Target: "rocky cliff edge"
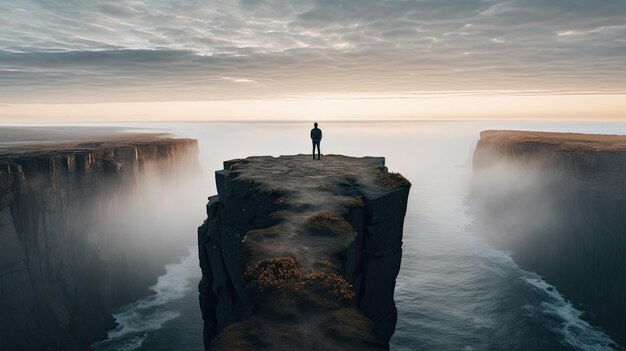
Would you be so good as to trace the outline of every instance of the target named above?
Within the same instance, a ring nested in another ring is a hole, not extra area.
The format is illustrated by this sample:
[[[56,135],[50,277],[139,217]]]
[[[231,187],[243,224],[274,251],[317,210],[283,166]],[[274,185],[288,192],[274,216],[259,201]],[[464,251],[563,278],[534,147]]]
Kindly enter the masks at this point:
[[[198,231],[199,253],[203,277],[199,285],[201,309],[204,321],[204,337],[207,350],[241,349],[320,350],[386,349],[395,328],[397,312],[393,298],[396,278],[401,264],[403,225],[410,183],[398,173],[388,173],[383,158],[373,157],[356,158],[330,154],[317,162],[304,155],[272,157],[252,157],[224,162],[224,169],[216,172],[217,195],[210,198],[207,207],[207,219]]]

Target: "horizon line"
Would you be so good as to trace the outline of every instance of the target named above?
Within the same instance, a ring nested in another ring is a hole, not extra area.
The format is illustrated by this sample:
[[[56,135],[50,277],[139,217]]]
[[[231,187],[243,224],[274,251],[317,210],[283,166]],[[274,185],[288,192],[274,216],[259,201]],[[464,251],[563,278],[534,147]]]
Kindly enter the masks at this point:
[[[487,118],[477,118],[465,119],[461,118],[431,119],[364,119],[360,120],[350,119],[324,120],[286,120],[278,119],[258,120],[246,119],[224,120],[152,120],[140,121],[136,120],[118,121],[89,121],[81,122],[71,121],[61,122],[57,121],[51,122],[13,123],[6,124],[0,121],[0,126],[5,127],[96,127],[114,126],[121,124],[231,124],[288,124],[323,123],[346,123],[350,124],[367,123],[435,123],[446,122],[450,123],[469,122],[488,122],[492,121],[507,122],[588,122],[592,123],[599,122],[603,122],[626,123],[626,117],[622,118],[593,119],[575,118],[513,118],[509,119]]]

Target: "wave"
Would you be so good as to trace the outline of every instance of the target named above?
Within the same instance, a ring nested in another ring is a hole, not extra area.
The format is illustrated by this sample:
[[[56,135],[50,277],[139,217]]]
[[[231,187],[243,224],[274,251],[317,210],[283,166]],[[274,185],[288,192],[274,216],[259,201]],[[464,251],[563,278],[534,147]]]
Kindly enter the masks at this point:
[[[158,278],[157,283],[150,288],[153,294],[121,307],[113,315],[117,324],[116,328],[108,332],[107,339],[96,343],[91,348],[95,351],[131,351],[140,348],[150,332],[160,329],[165,323],[181,316],[181,312],[168,309],[168,303],[182,298],[191,292],[195,287],[196,282],[200,279],[200,272],[198,266],[197,247],[189,248],[190,254],[182,259],[180,263],[165,265],[166,273]]]
[[[547,296],[547,299],[538,306],[534,306],[535,309],[540,308],[543,313],[556,317],[561,321],[559,328],[560,333],[563,335],[566,343],[578,349],[600,351],[618,350],[616,344],[601,328],[590,325],[588,322],[581,318],[583,312],[577,309],[559,293],[557,289],[548,283],[535,273],[530,272],[526,272],[527,276],[523,277],[524,281],[533,288]]]
[[[552,329],[563,337],[564,344],[575,349],[584,350],[602,351],[621,350],[613,340],[600,328],[590,324],[582,318],[583,312],[577,309],[559,293],[557,289],[535,273],[521,269],[514,261],[511,253],[490,248],[478,251],[477,255],[488,260],[490,264],[481,264],[483,268],[487,269],[502,277],[507,277],[511,274],[515,274],[520,281],[535,292],[539,297],[541,303],[524,306],[533,315],[541,315],[544,322],[554,321]],[[547,316],[552,318],[544,318]]]

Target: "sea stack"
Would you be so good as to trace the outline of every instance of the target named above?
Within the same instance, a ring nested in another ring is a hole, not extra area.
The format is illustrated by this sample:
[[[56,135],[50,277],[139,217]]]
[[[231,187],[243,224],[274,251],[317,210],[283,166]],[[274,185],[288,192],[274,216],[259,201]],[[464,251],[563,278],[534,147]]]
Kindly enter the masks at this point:
[[[514,131],[486,131],[481,134],[474,156],[474,175],[469,210],[474,215],[476,232],[486,234],[495,245],[512,251],[515,260],[521,267],[537,272],[581,309],[587,312],[586,317],[602,326],[619,344],[626,344],[626,249],[626,136]]]
[[[319,160],[311,160],[309,154],[277,157],[264,156],[226,161],[223,169],[215,172],[218,195],[210,197],[207,207],[207,219],[198,231],[199,254],[203,277],[199,285],[201,309],[204,321],[204,339],[207,350],[247,349],[308,350],[372,350],[387,349],[396,324],[397,314],[393,296],[401,261],[403,225],[410,185],[400,174],[388,172],[381,157],[356,158],[330,154]]]

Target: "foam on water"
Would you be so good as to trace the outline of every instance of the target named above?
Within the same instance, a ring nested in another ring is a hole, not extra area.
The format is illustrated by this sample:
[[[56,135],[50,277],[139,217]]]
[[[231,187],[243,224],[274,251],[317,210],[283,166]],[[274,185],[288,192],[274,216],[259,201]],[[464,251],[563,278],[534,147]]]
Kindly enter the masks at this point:
[[[191,247],[189,256],[184,257],[180,263],[166,265],[166,273],[158,278],[157,283],[149,289],[155,293],[122,307],[113,314],[118,327],[108,332],[108,338],[93,345],[92,349],[96,351],[131,351],[140,348],[150,332],[160,329],[167,322],[179,317],[181,312],[168,309],[168,303],[184,297],[195,289],[195,284],[200,278],[198,263],[197,248]]]
[[[545,281],[536,273],[524,270],[518,267],[513,260],[511,253],[494,249],[486,248],[478,251],[477,255],[486,259],[493,264],[484,264],[480,266],[502,276],[507,276],[509,272],[515,273],[521,281],[536,293],[542,301],[538,304],[526,305],[525,309],[532,315],[542,316],[541,320],[545,322],[554,321],[553,330],[563,336],[563,343],[576,349],[585,350],[601,351],[618,350],[615,343],[601,328],[593,326],[582,318],[583,312],[577,309],[559,293],[555,287]],[[544,318],[548,316],[553,318]]]
[[[541,308],[542,312],[556,317],[561,321],[559,328],[567,343],[577,348],[584,350],[615,350],[616,343],[600,328],[591,325],[581,317],[583,312],[577,309],[559,293],[557,289],[545,281],[535,273],[525,272],[526,276],[522,279],[531,286],[547,296],[547,300],[543,302],[538,306],[533,306],[530,308]]]

